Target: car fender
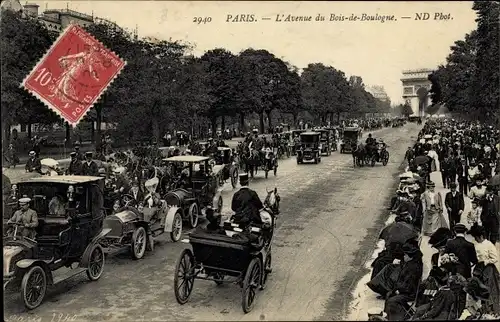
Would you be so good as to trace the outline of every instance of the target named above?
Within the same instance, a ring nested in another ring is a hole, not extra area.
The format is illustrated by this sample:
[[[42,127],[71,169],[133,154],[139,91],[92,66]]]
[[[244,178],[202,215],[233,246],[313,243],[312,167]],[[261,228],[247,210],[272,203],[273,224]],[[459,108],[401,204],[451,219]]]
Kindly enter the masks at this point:
[[[53,283],[53,277],[50,269],[48,265],[51,261],[51,260],[29,259],[22,259],[18,261],[17,260],[16,265],[17,267],[23,270],[26,270],[33,266],[37,265],[41,267],[45,270],[47,278],[47,283],[50,285],[54,284]]]
[[[170,206],[166,214],[165,223],[165,232],[172,232],[173,225],[175,216],[176,214],[180,209],[179,207],[175,206]]]
[[[101,230],[101,231],[98,235],[94,237],[92,241],[88,244],[81,258],[79,265],[79,267],[85,267],[88,265],[90,257],[90,253],[95,244],[99,243],[99,241],[107,235],[111,230],[112,229],[106,228],[105,228]]]

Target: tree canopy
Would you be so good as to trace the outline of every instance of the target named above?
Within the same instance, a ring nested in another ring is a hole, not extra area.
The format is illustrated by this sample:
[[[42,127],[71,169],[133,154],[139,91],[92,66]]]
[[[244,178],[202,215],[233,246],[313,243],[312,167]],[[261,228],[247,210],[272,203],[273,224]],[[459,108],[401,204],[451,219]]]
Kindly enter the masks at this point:
[[[429,77],[432,84],[430,92],[432,102],[435,106],[445,104],[449,111],[468,115],[485,121],[495,120],[500,123],[500,103],[499,99],[500,85],[499,34],[500,3],[494,2],[474,1],[473,8],[477,14],[477,29],[466,35],[463,40],[459,40],[454,43],[444,65],[440,65]]]
[[[352,76],[348,79],[341,70],[318,63],[311,63],[302,71],[267,50],[250,48],[236,54],[222,48],[211,49],[198,58],[191,55],[192,45],[173,40],[139,39],[126,30],[111,23],[102,22],[88,25],[86,30],[128,62],[126,67],[86,116],[85,120],[97,123],[96,140],[100,138],[101,122],[115,123],[117,136],[127,139],[142,137],[160,137],[166,131],[174,129],[190,131],[210,122],[213,133],[219,125],[224,128],[228,119],[239,124],[241,130],[246,128],[246,119],[257,115],[262,133],[283,115],[290,115],[297,123],[300,113],[306,111],[322,122],[339,118],[341,114],[357,115],[361,113],[388,112],[390,103],[378,100],[366,91],[361,76]],[[38,122],[47,123],[60,122],[59,118],[39,101],[18,86],[51,45],[57,35],[48,31],[42,21],[3,9],[1,18],[2,74],[2,121],[8,130],[13,124]]]

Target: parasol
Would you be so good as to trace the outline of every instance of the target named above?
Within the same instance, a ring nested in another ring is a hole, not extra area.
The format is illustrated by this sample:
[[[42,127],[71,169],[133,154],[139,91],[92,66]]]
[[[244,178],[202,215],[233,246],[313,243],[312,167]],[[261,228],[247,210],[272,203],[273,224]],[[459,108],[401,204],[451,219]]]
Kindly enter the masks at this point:
[[[428,164],[430,160],[431,159],[427,156],[421,156],[423,155],[415,157],[414,162],[415,165],[419,165]]]
[[[50,158],[45,158],[41,160],[40,161],[41,165],[44,166],[51,168],[57,168],[59,166],[59,162],[57,160]]]
[[[155,192],[157,187],[159,183],[159,179],[155,177],[156,178],[148,179],[144,184],[146,189],[151,193]]]
[[[400,175],[399,176],[400,180],[406,179],[409,178],[413,178],[413,173],[410,171],[406,171],[408,172],[403,173]]]
[[[383,239],[386,245],[389,245],[393,243],[399,243],[403,244],[410,240],[418,238],[418,234],[413,228],[413,226],[405,222],[394,222],[383,229],[380,235],[379,239]]]

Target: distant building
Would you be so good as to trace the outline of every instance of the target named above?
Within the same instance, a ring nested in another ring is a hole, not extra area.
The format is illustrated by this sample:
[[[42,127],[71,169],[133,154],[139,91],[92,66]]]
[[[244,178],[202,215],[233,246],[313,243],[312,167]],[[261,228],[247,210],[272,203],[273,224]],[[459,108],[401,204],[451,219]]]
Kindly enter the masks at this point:
[[[421,105],[420,103],[419,94],[424,93],[429,91],[431,87],[431,83],[428,79],[428,75],[433,72],[433,69],[423,68],[424,69],[406,70],[402,72],[403,76],[401,80],[403,87],[403,94],[402,96],[406,103],[410,105],[413,111],[413,114],[420,116],[425,116],[425,108],[431,104],[430,97],[429,95],[426,95]]]
[[[377,99],[381,101],[385,101],[386,102],[390,101],[390,100],[383,86],[375,85],[373,86],[368,86],[366,87],[366,91],[371,94]]]

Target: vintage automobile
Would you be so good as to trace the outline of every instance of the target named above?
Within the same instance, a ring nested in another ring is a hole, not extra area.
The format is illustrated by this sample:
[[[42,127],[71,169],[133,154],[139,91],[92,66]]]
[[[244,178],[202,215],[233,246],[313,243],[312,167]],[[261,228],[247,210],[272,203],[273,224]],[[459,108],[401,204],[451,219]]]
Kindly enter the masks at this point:
[[[333,152],[337,151],[338,147],[337,146],[337,140],[339,139],[338,135],[339,131],[339,128],[337,127],[328,127],[324,129],[331,131],[330,132],[330,143],[331,149]]]
[[[297,164],[300,164],[306,161],[312,161],[316,164],[321,162],[320,143],[320,137],[322,135],[318,132],[304,132],[300,134],[300,145],[297,151]]]
[[[320,133],[320,154],[328,156],[331,155],[331,140],[330,131],[326,129],[316,129],[313,131]]]
[[[343,139],[341,144],[341,148],[340,152],[343,153],[352,153],[352,145],[354,142],[357,146],[358,141],[361,137],[362,136],[362,132],[361,128],[357,127],[347,127],[343,129]]]
[[[273,218],[270,226],[251,224],[251,232],[258,237],[258,242],[254,243],[231,237],[241,231],[235,223],[229,221],[222,223],[225,233],[211,233],[200,231],[193,232],[185,242],[189,242],[192,247],[183,250],[177,262],[174,280],[174,292],[178,303],[182,305],[187,303],[193,289],[195,279],[213,281],[217,286],[226,283],[234,283],[242,287],[242,308],[244,313],[248,313],[253,309],[258,288],[264,289],[269,275],[272,271],[272,244],[275,227],[279,212],[279,197],[276,189],[269,191],[264,203],[265,211]]]
[[[103,207],[103,194],[104,181],[102,177],[79,176],[45,176],[24,181],[17,183],[16,193],[18,197],[28,197],[32,200],[30,207],[38,214],[38,225],[35,238],[25,237],[19,234],[23,228],[19,223],[9,223],[10,228],[3,240],[4,264],[4,289],[12,287],[21,287],[21,298],[27,309],[34,309],[41,304],[45,296],[49,285],[54,285],[85,271],[89,280],[96,281],[101,277],[104,267],[104,251],[100,243],[110,230],[102,228],[105,215]],[[70,273],[59,276],[52,273],[63,267],[71,268]]]
[[[293,130],[289,133],[291,133],[290,142],[290,144],[292,155],[296,155],[297,148],[301,147],[300,146],[300,134],[306,132],[306,130]],[[299,140],[299,142],[296,141],[297,137]]]
[[[231,179],[231,183],[233,188],[235,188],[238,182],[238,171],[239,165],[235,163],[231,148],[227,147],[218,147],[218,153],[215,157],[215,164],[213,168],[214,174],[218,175],[219,179],[219,183],[222,187],[226,180]]]
[[[209,205],[218,211],[223,207],[222,189],[219,184],[219,180],[215,174],[211,172],[210,158],[203,156],[177,156],[165,159],[166,164],[170,164],[174,167],[179,167],[183,168],[181,177],[176,180],[176,187],[172,190],[166,193],[163,199],[166,203],[167,211],[167,218],[171,218],[172,214],[179,213],[184,221],[187,221],[190,227],[194,228],[197,226],[200,213]],[[201,171],[200,164],[204,164],[204,171]]]
[[[137,259],[141,259],[145,254],[146,250],[151,251],[154,249],[154,238],[166,232],[170,234],[170,238],[174,243],[180,240],[182,233],[182,218],[180,213],[176,212],[168,212],[168,208],[164,200],[159,200],[157,204],[153,204],[153,198],[147,198],[146,204],[137,203],[132,195],[124,194],[122,196],[125,206],[105,218],[103,227],[111,230],[103,241],[104,250],[106,254],[112,254],[130,247],[132,258]],[[157,187],[159,182],[157,178],[146,180],[145,186],[151,196],[155,193]]]

